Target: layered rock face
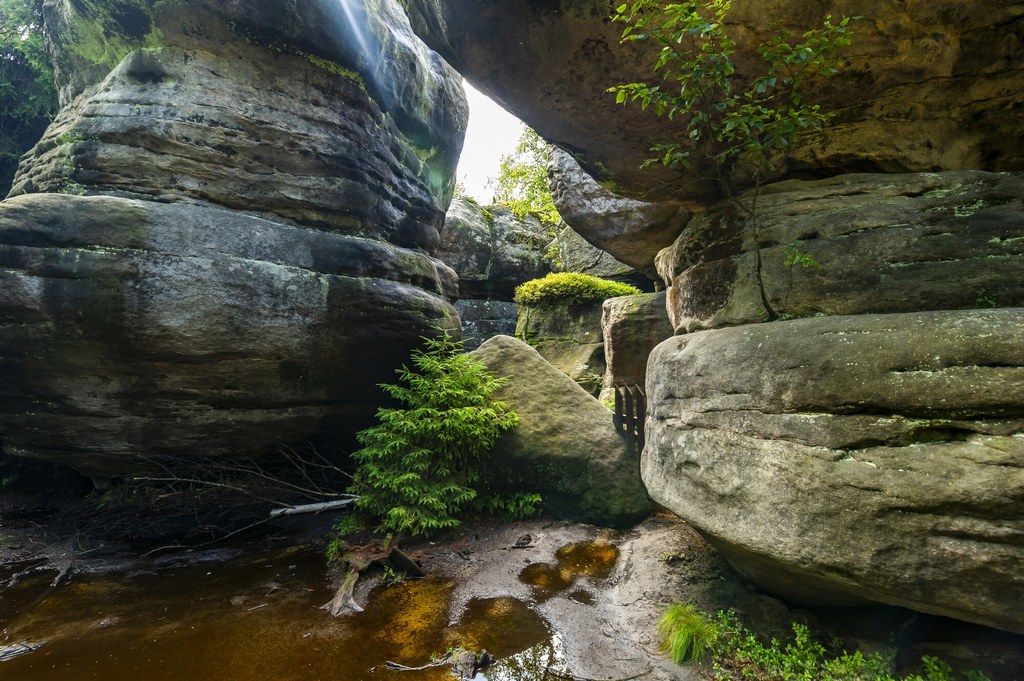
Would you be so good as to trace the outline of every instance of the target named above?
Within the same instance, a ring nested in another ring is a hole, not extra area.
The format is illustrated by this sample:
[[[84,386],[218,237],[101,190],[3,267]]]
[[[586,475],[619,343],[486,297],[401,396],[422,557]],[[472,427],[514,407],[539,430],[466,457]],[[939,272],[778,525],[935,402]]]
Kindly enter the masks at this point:
[[[463,298],[495,298],[511,301],[517,286],[525,281],[543,276],[552,270],[543,257],[549,241],[538,219],[530,217],[520,221],[511,211],[497,206],[483,207],[470,199],[455,198],[448,209],[437,256],[458,272],[460,293]]]
[[[774,591],[805,602],[842,604],[872,601],[894,604],[1020,632],[1024,631],[1022,564],[1024,549],[1024,307],[1003,309],[822,317],[736,327],[677,336],[659,346],[651,357],[648,377],[650,412],[642,475],[654,499],[676,511],[702,530],[741,573]]]
[[[659,253],[658,264],[668,286],[668,312],[678,335],[656,348],[648,367],[649,414],[643,476],[653,498],[699,527],[742,573],[772,591],[812,603],[882,602],[1024,632],[1024,618],[1014,605],[1024,596],[1019,567],[1024,561],[1024,294],[1024,210],[1021,175],[957,171],[906,175],[850,175],[814,182],[787,182],[769,186],[758,199],[757,222],[727,202],[695,217],[673,247]],[[768,323],[765,302],[782,321]],[[785,261],[806,254],[809,266]]]
[[[803,140],[793,151],[786,172],[836,174],[844,172],[918,172],[945,169],[1024,170],[1024,124],[1017,102],[1024,75],[1020,54],[1021,17],[1018,6],[994,0],[966,4],[957,0],[942,0],[912,7],[901,1],[838,0],[826,6],[801,0],[735,2],[730,15],[742,75],[752,72],[757,60],[742,58],[773,35],[780,24],[800,33],[820,23],[826,14],[864,17],[854,25],[854,43],[843,52],[849,62],[843,72],[827,81],[810,85],[804,98],[838,114],[836,120],[821,135]],[[646,200],[677,199],[702,205],[715,199],[717,188],[700,178],[716,176],[706,166],[678,173],[658,167],[639,169],[654,144],[687,140],[686,131],[635,107],[616,107],[608,86],[650,79],[657,45],[620,44],[621,25],[607,21],[612,5],[574,0],[542,3],[504,0],[410,0],[409,7],[416,30],[481,90],[507,106],[544,137],[571,152],[589,173],[618,193]]]
[[[718,204],[694,219],[673,245],[658,255],[658,267],[669,293],[668,310],[676,333],[758,322],[769,317],[764,302],[781,318],[793,317],[1021,306],[1024,300],[1024,175],[971,171],[950,172],[896,175],[871,174],[849,175],[812,182],[791,181],[768,186],[757,198],[757,221],[750,220],[731,201]],[[786,264],[795,252],[810,256],[816,262]],[[754,200],[750,194],[739,198],[747,206]]]
[[[0,359],[4,380],[0,425],[6,452],[66,462],[91,475],[119,474],[143,457],[261,455],[281,444],[336,443],[369,415],[380,397],[375,388],[434,325],[457,327],[455,272],[428,254],[437,246],[467,115],[458,77],[414,37],[399,5],[384,1],[346,16],[332,3],[309,3],[301,7],[263,2],[163,3],[48,0],[46,9],[63,109],[41,142],[23,161],[10,198],[0,205],[0,255],[4,270]]]

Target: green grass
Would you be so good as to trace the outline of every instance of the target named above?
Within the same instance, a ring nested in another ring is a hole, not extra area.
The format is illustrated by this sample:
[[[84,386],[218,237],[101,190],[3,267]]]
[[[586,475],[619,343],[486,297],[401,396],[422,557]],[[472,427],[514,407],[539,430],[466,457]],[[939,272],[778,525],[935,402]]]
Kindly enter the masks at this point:
[[[658,622],[658,630],[662,637],[662,647],[676,664],[687,664],[704,661],[719,640],[720,632],[719,626],[690,604],[674,603],[664,614]]]

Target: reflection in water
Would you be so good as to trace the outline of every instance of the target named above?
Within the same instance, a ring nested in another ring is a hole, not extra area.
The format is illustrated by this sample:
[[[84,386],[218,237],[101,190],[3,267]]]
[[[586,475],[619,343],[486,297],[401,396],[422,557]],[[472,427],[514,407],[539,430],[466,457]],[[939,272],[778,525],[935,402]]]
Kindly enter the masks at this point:
[[[578,542],[561,547],[556,553],[556,564],[536,563],[527,566],[519,573],[519,580],[534,587],[535,598],[542,602],[571,587],[581,578],[585,577],[593,581],[598,581],[608,578],[616,563],[619,555],[618,547],[602,542]],[[585,590],[577,589],[569,597],[583,603],[588,603]]]
[[[517,655],[501,659],[492,667],[487,670],[486,677],[487,681],[511,681],[546,680],[552,678],[551,671],[560,669],[564,667],[564,655],[562,646],[559,637],[555,636],[548,640],[537,644]],[[558,673],[554,678],[561,679],[572,679],[562,673]]]
[[[439,667],[412,673],[383,669],[384,661],[420,666],[450,647],[485,648],[501,660],[485,674],[492,681],[536,681],[558,659],[556,646],[544,620],[522,602],[507,598],[473,600],[456,626],[447,626],[453,584],[441,579],[410,580],[395,586],[378,588],[369,596],[365,612],[334,618],[317,608],[332,596],[324,580],[323,556],[309,550],[262,559],[164,569],[148,574],[93,578],[50,589],[46,579],[28,580],[0,594],[0,651],[29,641],[37,650],[0,661],[0,678],[22,681],[136,681],[140,680],[245,681],[452,681],[451,668]]]

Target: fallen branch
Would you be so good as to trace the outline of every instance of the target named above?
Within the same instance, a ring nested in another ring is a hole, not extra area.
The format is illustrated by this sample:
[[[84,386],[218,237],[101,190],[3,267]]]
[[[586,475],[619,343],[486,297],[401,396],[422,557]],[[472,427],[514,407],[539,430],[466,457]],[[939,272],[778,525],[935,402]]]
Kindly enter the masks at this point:
[[[324,511],[344,509],[353,506],[359,498],[355,496],[350,496],[347,498],[331,501],[307,504],[295,506],[274,509],[270,511],[270,517],[277,517],[309,513],[318,513]]]
[[[484,670],[495,662],[495,658],[485,650],[481,650],[479,654],[461,647],[457,647],[442,657],[424,665],[415,667],[407,666],[391,661],[385,662],[385,668],[394,671],[420,671],[431,668],[450,664],[456,676],[462,681],[469,681],[477,677],[477,672]]]

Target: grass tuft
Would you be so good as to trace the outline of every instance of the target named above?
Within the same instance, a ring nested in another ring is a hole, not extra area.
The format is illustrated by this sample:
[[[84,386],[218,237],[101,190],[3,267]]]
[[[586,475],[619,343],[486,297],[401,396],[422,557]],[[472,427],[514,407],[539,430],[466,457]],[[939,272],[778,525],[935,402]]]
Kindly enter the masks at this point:
[[[658,622],[658,630],[663,638],[662,647],[676,664],[687,664],[704,661],[721,634],[719,627],[691,604],[674,603],[665,613]]]

